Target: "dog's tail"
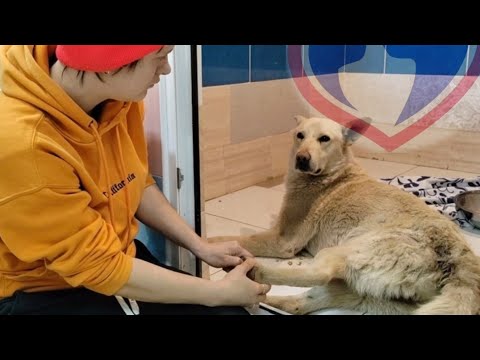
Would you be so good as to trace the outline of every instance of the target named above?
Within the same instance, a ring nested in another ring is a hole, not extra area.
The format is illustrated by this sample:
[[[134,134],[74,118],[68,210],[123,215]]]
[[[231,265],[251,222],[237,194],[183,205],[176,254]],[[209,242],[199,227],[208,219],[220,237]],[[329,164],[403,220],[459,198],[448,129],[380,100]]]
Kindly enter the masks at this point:
[[[434,233],[431,237],[437,240],[433,249],[437,256],[436,260],[441,277],[439,281],[440,293],[427,302],[418,307],[414,314],[425,315],[429,314],[434,315],[450,314],[455,315],[469,315],[480,314],[480,259],[472,250],[461,235],[456,232],[445,231],[443,234]],[[454,242],[448,239],[453,236],[456,237]]]
[[[443,315],[447,314],[452,315],[472,315],[479,314],[480,310],[480,296],[478,289],[461,285],[447,284],[442,289],[439,295],[438,295],[430,301],[420,306],[413,314],[416,315]]]
[[[462,256],[453,258],[450,256],[443,258],[442,267],[444,276],[442,287],[439,294],[429,301],[420,306],[414,313],[420,315],[440,315],[444,314],[461,315],[471,315],[480,314],[480,259],[471,252],[461,252]]]

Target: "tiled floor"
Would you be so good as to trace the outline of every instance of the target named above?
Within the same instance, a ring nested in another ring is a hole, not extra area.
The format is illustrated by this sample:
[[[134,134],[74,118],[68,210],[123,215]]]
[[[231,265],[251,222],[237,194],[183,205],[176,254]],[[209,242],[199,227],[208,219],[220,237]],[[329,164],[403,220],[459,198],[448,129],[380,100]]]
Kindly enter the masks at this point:
[[[250,187],[209,201],[205,204],[207,236],[248,234],[270,228],[279,211],[285,189],[283,184],[277,181]],[[477,174],[424,167],[419,167],[412,165],[366,159],[357,159],[367,172],[375,178],[386,178],[401,175],[422,175],[456,177],[466,177],[479,176]],[[480,230],[473,233],[465,232],[465,236],[478,255],[480,255]],[[281,286],[273,286],[270,295],[283,294],[292,294],[305,291],[304,289]],[[210,268],[211,279],[216,280],[221,278],[226,274],[220,269]],[[336,313],[334,310],[320,313]],[[255,311],[259,314],[265,312]]]

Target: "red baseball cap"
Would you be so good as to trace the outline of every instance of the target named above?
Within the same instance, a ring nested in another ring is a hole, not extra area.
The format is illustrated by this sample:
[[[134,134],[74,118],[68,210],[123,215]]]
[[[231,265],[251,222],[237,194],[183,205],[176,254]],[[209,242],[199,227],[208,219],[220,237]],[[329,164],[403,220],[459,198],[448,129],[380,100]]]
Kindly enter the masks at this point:
[[[63,64],[77,70],[97,72],[103,72],[115,70],[144,57],[152,52],[161,50],[165,45],[57,45],[56,50],[57,59]]]

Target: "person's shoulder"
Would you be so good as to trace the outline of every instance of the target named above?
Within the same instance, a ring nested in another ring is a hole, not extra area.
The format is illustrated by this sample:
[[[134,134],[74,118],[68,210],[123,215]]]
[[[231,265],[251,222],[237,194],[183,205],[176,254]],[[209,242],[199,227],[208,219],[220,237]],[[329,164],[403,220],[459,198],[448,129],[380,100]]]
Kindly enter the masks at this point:
[[[43,113],[32,106],[21,101],[9,98],[0,94],[0,169],[2,169],[2,176],[0,176],[0,202],[12,196],[33,190],[41,185],[41,180],[38,175],[36,164],[35,147],[36,128],[44,117]]]
[[[6,96],[0,90],[0,139],[2,144],[17,144],[19,146],[26,145],[31,144],[31,140],[34,135],[35,129],[40,121],[44,118],[44,113],[33,105],[17,99]],[[1,150],[5,150],[3,146]]]
[[[36,151],[38,143],[38,138],[46,139],[50,138],[55,139],[59,137],[64,137],[59,129],[54,125],[54,121],[52,121],[51,116],[41,109],[30,103],[6,96],[0,92],[0,143],[12,145],[8,147],[1,147],[0,154],[10,153],[19,155],[27,152]]]

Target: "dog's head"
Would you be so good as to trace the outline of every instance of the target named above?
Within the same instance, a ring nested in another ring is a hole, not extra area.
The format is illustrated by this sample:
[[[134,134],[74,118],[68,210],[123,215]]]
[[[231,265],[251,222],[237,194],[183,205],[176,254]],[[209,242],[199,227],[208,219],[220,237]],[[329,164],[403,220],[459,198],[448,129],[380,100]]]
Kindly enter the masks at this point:
[[[367,118],[360,122],[354,122],[348,127],[344,127],[333,121],[327,118],[306,118],[302,116],[296,116],[297,126],[293,134],[294,135],[292,154],[293,158],[292,164],[295,170],[304,173],[316,176],[329,173],[340,166],[345,160],[349,153],[349,147],[363,134],[370,124],[371,120]]]

